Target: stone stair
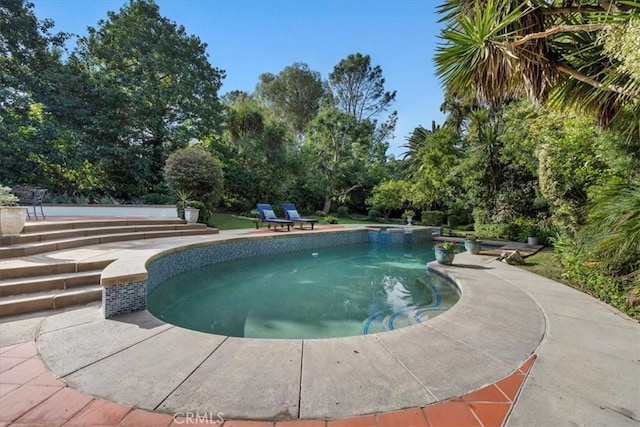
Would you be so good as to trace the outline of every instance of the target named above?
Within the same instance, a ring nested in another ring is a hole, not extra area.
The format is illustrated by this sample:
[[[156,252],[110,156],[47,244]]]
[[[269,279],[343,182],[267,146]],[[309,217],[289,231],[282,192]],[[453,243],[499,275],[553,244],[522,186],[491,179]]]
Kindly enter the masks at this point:
[[[68,249],[114,242],[209,234],[218,234],[218,229],[208,228],[203,224],[187,224],[181,219],[106,219],[105,220],[49,221],[38,223],[28,223],[20,236],[0,237],[0,317],[68,307],[101,300],[100,276],[103,269],[114,260],[107,260],[87,262],[78,262],[71,260],[59,260],[47,254]],[[34,254],[40,257],[37,262],[27,262]]]
[[[164,220],[146,219],[129,219],[127,220],[93,220],[87,221],[28,223],[20,236],[0,237],[0,259],[13,258],[85,246],[122,241],[218,233],[217,229],[208,228],[203,224],[186,224],[182,219],[168,219]]]
[[[114,260],[109,260],[100,262],[80,263],[66,262],[6,269],[1,270],[0,291],[0,317],[68,307],[74,305],[79,305],[101,300],[100,276],[103,269]]]

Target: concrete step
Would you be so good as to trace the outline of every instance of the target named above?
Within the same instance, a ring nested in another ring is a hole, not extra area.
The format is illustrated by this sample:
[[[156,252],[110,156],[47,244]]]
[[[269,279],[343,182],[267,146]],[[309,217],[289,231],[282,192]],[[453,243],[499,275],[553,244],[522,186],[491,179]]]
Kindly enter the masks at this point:
[[[3,297],[0,301],[0,317],[29,313],[46,310],[58,309],[76,305],[80,305],[96,301],[100,301],[102,297],[102,289],[100,285],[87,285],[68,289],[40,292],[27,295],[21,295],[9,297]]]
[[[0,298],[44,292],[74,288],[89,285],[95,285],[100,283],[101,271],[90,271],[86,272],[79,272],[41,276],[7,280],[0,281]]]
[[[88,228],[56,230],[50,231],[22,233],[18,236],[11,237],[10,242],[7,246],[11,246],[21,244],[28,243],[49,241],[91,236],[115,234],[121,234],[124,232],[140,232],[169,231],[189,229],[197,229],[201,230],[207,227],[203,224],[155,224],[153,225],[135,225],[107,227],[107,226]]]
[[[204,225],[184,225],[174,229],[157,231],[141,229],[138,231],[136,227],[130,228],[121,228],[119,233],[109,234],[88,235],[59,239],[15,244],[5,247],[0,247],[0,259],[4,259],[18,257],[23,257],[31,255],[73,248],[107,243],[121,241],[137,240],[195,235],[212,234],[217,234],[219,230],[208,228]]]
[[[105,261],[81,262],[55,262],[43,264],[36,264],[25,266],[20,266],[8,268],[0,268],[0,280],[3,282],[16,279],[21,279],[34,278],[38,276],[45,276],[76,273],[77,272],[82,272],[101,271],[114,260],[103,260]]]
[[[145,218],[137,219],[126,218],[118,219],[111,218],[109,219],[91,219],[67,221],[54,221],[32,222],[27,222],[22,233],[38,233],[50,231],[94,228],[103,227],[114,227],[137,226],[150,225],[167,224],[184,225],[185,221],[179,218],[157,219],[149,219]]]

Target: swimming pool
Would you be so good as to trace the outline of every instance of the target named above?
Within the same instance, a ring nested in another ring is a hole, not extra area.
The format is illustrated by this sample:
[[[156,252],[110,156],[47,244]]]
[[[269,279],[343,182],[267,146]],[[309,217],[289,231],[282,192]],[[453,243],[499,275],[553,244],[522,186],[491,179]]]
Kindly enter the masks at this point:
[[[458,289],[448,281],[427,271],[426,263],[433,260],[433,252],[431,243],[399,245],[380,245],[361,243],[320,249],[306,250],[219,263],[174,276],[155,287],[148,296],[147,307],[150,312],[163,321],[190,329],[222,335],[252,338],[322,338],[368,334],[396,329],[423,322],[447,310],[459,299]]]

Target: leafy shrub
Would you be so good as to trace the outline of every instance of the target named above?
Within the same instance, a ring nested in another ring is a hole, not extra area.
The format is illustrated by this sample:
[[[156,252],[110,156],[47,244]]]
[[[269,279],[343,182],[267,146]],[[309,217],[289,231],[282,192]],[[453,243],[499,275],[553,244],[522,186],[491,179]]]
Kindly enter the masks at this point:
[[[442,225],[444,221],[444,212],[440,211],[421,211],[421,220],[422,224],[426,225],[437,226]]]
[[[584,291],[617,308],[635,318],[640,320],[640,305],[634,296],[640,292],[640,276],[631,275],[620,277],[614,277],[601,269],[599,263],[592,261],[589,256],[572,236],[562,235],[556,239],[555,246],[565,270],[564,275],[568,280]]]
[[[506,236],[506,225],[502,224],[488,224],[476,223],[474,228],[477,234],[481,235],[488,238],[502,238]]]
[[[15,206],[19,200],[18,197],[11,193],[11,189],[9,187],[1,186],[0,187],[0,206]]]
[[[337,210],[337,217],[341,218],[345,218],[348,217],[349,213],[348,207],[346,206],[339,206]]]
[[[338,224],[338,218],[334,216],[330,215],[328,215],[324,217],[323,221],[328,224]]]
[[[452,228],[454,228],[458,226],[461,222],[461,218],[459,216],[455,215],[448,215],[447,218],[447,225]]]
[[[191,192],[194,198],[204,202],[208,205],[214,205],[222,193],[223,189],[223,174],[219,161],[204,149],[195,147],[180,149],[171,154],[167,160],[164,170],[164,177],[170,189],[175,191]]]
[[[148,193],[142,197],[142,203],[149,205],[164,205],[173,203],[173,198],[167,194],[159,193]]]
[[[468,224],[460,226],[457,228],[463,231],[474,231],[475,229],[475,228],[474,224]]]
[[[381,214],[379,210],[374,208],[368,210],[368,219],[371,220],[377,220],[381,218]]]

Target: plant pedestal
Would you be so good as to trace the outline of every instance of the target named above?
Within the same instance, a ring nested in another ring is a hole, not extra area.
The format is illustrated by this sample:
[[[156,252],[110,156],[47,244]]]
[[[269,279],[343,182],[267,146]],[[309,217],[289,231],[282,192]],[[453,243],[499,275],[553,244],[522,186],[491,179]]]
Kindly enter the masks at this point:
[[[18,236],[22,231],[26,221],[26,208],[23,206],[0,206],[0,236]]]
[[[455,249],[451,249],[447,250],[438,248],[435,248],[434,251],[435,251],[435,255],[436,261],[440,264],[447,265],[451,265],[453,262],[455,255]]]
[[[196,223],[198,219],[199,215],[199,209],[195,208],[190,208],[188,207],[184,209],[184,211],[185,221],[190,224]]]
[[[464,244],[467,251],[468,252],[472,254],[479,254],[482,246],[482,242],[481,241],[465,240]]]

